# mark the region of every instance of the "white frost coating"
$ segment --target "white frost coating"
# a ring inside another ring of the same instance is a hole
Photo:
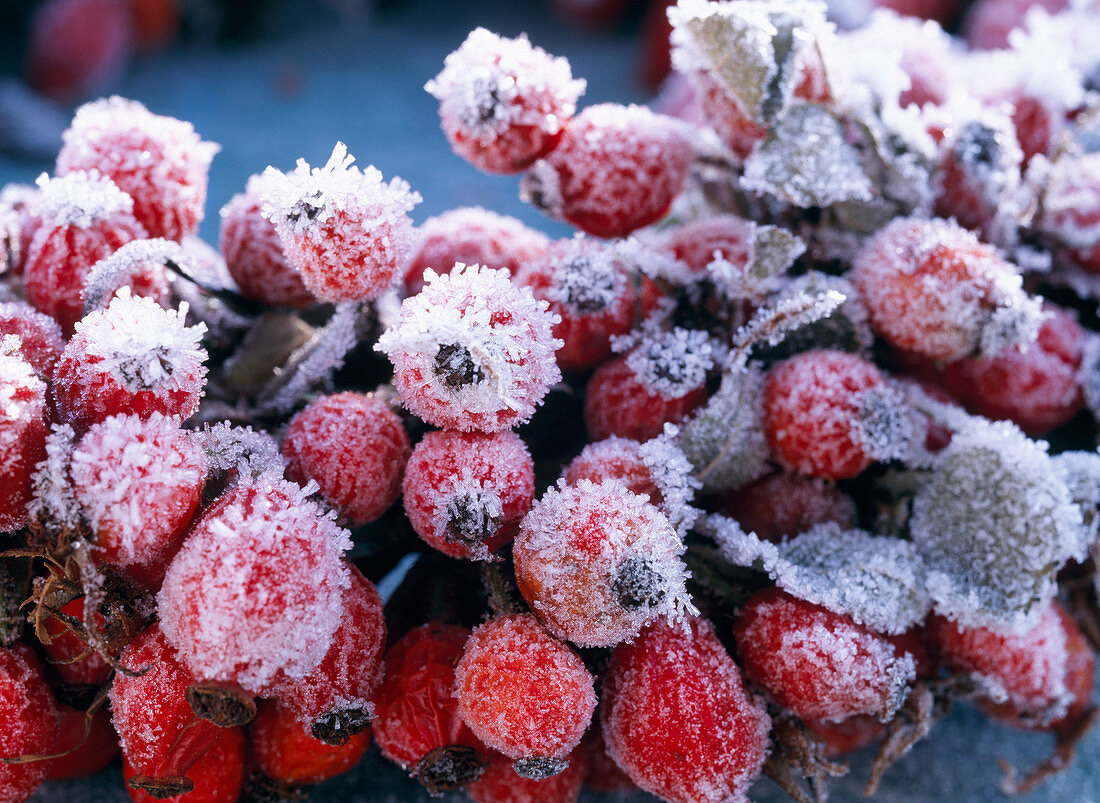
[[[754,533],[746,532],[736,519],[720,514],[707,514],[700,518],[696,529],[714,540],[724,559],[737,566],[752,567],[773,575],[781,562],[780,549],[778,545],[760,538]]]
[[[928,587],[937,611],[965,627],[984,626],[1019,632],[1032,625],[1055,591],[1054,575],[1067,559],[1079,553],[1085,537],[1081,512],[1047,454],[1047,444],[1028,439],[1011,423],[972,418],[955,433],[950,444],[934,459],[930,481],[913,497],[910,533],[928,568]]]
[[[693,476],[693,467],[676,444],[679,431],[675,425],[666,422],[662,434],[638,446],[643,461],[648,468],[661,497],[660,508],[682,539],[701,512],[690,504],[697,490],[701,489],[701,482]]]
[[[119,214],[131,216],[133,208],[133,199],[112,181],[95,170],[80,171],[52,178],[43,173],[36,181],[39,191],[31,202],[32,214],[60,225],[85,229]]]
[[[714,347],[707,332],[676,327],[671,330],[614,337],[612,341],[614,350],[621,351],[625,348],[631,348],[625,359],[627,365],[648,391],[668,399],[676,399],[705,384],[707,372],[714,366]]]
[[[76,331],[85,338],[87,356],[99,358],[96,369],[109,374],[123,387],[135,393],[153,387],[175,388],[197,374],[205,373],[202,364],[207,356],[200,344],[206,328],[202,322],[189,327],[185,322],[188,306],[184,301],[178,310],[166,310],[150,299],[132,295],[129,287],[121,287],[105,310],[97,310],[76,324]]]
[[[226,421],[212,426],[208,425],[195,435],[204,450],[211,470],[225,472],[235,471],[242,476],[258,477],[266,472],[276,476],[282,475],[286,465],[286,459],[282,456],[278,444],[271,435],[262,430],[254,431],[251,426],[235,426]]]
[[[475,533],[496,534],[500,529],[504,513],[502,500],[496,478],[475,476],[469,466],[462,466],[457,473],[446,478],[443,483],[432,488],[429,496],[432,513],[431,527],[434,533],[447,533],[457,511],[461,511],[463,528]],[[494,558],[485,541],[473,539],[463,543],[471,559],[481,561],[492,561]]]
[[[1050,458],[1054,468],[1069,489],[1072,500],[1080,509],[1084,526],[1082,542],[1072,555],[1076,560],[1084,562],[1090,549],[1097,545],[1100,534],[1100,452],[1068,451]]]
[[[573,314],[578,316],[601,313],[609,309],[619,301],[626,289],[627,277],[618,258],[617,249],[578,235],[569,241],[552,262],[553,282],[546,293],[548,298],[559,303]]]
[[[472,31],[460,47],[446,57],[443,70],[425,85],[425,90],[440,101],[441,114],[457,121],[483,144],[491,143],[497,136],[517,126],[535,127],[549,134],[557,133],[576,109],[576,102],[585,90],[585,80],[572,78],[569,62],[564,58],[551,56],[542,49],[531,45],[525,34],[510,40],[479,27]]]
[[[1042,201],[1042,212],[1037,222],[1043,232],[1072,248],[1091,248],[1100,242],[1100,217],[1096,213],[1100,208],[1100,151],[1081,154],[1068,153],[1057,159],[1050,165],[1044,177]]]
[[[186,260],[183,249],[178,243],[162,238],[132,240],[107,257],[94,264],[84,282],[85,304],[84,315],[107,304],[116,291],[124,284],[128,284],[144,273],[153,265],[160,266],[162,272],[165,264],[169,261],[185,264]]]
[[[67,424],[54,425],[46,439],[46,458],[38,464],[32,482],[32,499],[28,506],[28,515],[31,520],[49,521],[53,525],[64,531],[75,531],[82,523],[82,512],[74,494],[69,470],[75,439],[74,429]]]
[[[915,439],[924,437],[924,429],[920,425],[919,418],[908,405],[902,392],[888,383],[884,383],[857,393],[858,416],[853,432],[859,439],[864,452],[877,461],[904,459],[909,455]]]
[[[846,301],[846,296],[834,288],[822,292],[806,293],[788,293],[768,306],[757,310],[752,319],[734,334],[733,343],[739,354],[756,342],[765,342],[775,347],[791,332],[832,315]]]
[[[1086,337],[1083,347],[1082,359],[1078,375],[1078,380],[1083,392],[1086,404],[1096,419],[1100,421],[1100,335],[1090,332]]]

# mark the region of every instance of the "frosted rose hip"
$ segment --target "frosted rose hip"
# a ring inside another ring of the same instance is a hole
[[[52,378],[55,365],[65,346],[60,325],[50,316],[37,311],[25,302],[14,301],[0,304],[0,337],[7,335],[16,335],[20,340],[20,354],[34,369],[39,376],[48,382]]]
[[[30,647],[21,644],[0,650],[0,718],[5,723],[0,733],[0,756],[46,755],[51,752],[57,732],[58,710],[37,659]],[[17,803],[28,799],[46,777],[50,763],[45,760],[20,764],[0,763],[0,799]]]
[[[723,494],[719,501],[720,510],[738,521],[745,530],[776,543],[804,532],[821,523],[832,522],[845,529],[855,527],[857,522],[857,507],[852,497],[826,481],[797,474],[782,472],[772,474]]]
[[[20,354],[18,337],[5,336],[0,339],[0,532],[14,531],[23,526],[27,517],[27,505],[31,498],[31,481],[37,463],[44,458],[47,427],[46,385],[35,373],[31,366]]]
[[[575,803],[579,796],[584,779],[587,763],[580,747],[570,754],[566,768],[552,777],[535,780],[517,774],[508,758],[500,754],[493,755],[484,774],[464,789],[474,803]]]
[[[248,726],[250,753],[258,768],[265,776],[279,783],[294,787],[317,783],[340,775],[352,769],[363,757],[370,745],[370,731],[366,730],[351,737],[341,745],[330,745],[316,739],[301,728],[301,724],[294,712],[274,700],[264,700],[259,704],[257,716]]]
[[[396,501],[411,447],[400,418],[377,396],[349,391],[316,399],[293,417],[283,438],[282,451],[288,462],[288,477],[303,483],[310,479],[317,481],[323,495],[355,526],[376,520]]]

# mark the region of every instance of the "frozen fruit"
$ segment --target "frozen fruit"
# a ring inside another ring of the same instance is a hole
[[[582,479],[574,485],[548,489],[525,517],[513,547],[517,584],[532,608],[553,634],[582,646],[611,646],[634,637],[642,627],[660,617],[675,622],[694,610],[685,588],[687,573],[680,556],[684,548],[680,538],[664,516],[645,496],[633,493],[615,479],[598,484]]]
[[[345,773],[354,767],[366,752],[370,744],[370,729],[364,730],[338,745],[329,744],[315,738],[302,728],[300,720],[294,712],[275,701],[265,700],[260,703],[256,717],[248,726],[248,739],[252,756],[258,769],[273,781],[293,787],[321,782]]]
[[[99,687],[106,683],[112,672],[112,666],[98,653],[64,619],[53,616],[45,617],[39,632],[43,653],[62,683],[72,686]],[[73,619],[84,625],[86,621],[85,605],[88,598],[84,596],[73,600],[60,607],[59,613],[64,617]],[[95,627],[101,631],[105,620],[96,612],[92,618]]]
[[[27,505],[31,498],[31,482],[37,463],[45,457],[47,426],[46,385],[35,373],[31,365],[22,358],[19,350],[20,340],[14,336],[0,337],[0,532],[17,530],[26,522]]]
[[[55,365],[63,350],[65,344],[60,325],[50,316],[36,310],[25,302],[13,301],[0,304],[0,336],[15,335],[20,339],[19,351],[22,357],[32,366],[39,377],[48,382],[52,378]]]
[[[462,718],[478,738],[488,746],[515,760],[513,765],[517,772],[531,778],[548,777],[566,769],[568,754],[576,747],[588,726],[596,706],[594,680],[577,653],[548,634],[531,614],[514,614],[496,618],[474,630],[455,669],[455,691]]]
[[[1023,26],[1026,15],[1032,8],[1039,7],[1053,13],[1066,9],[1071,5],[1067,0],[977,0],[969,10],[964,28],[964,32],[967,43],[972,47],[978,49],[998,49],[1007,47],[1009,35],[1012,31]]]
[[[564,128],[575,112],[577,100],[584,91],[585,81],[572,78],[568,61],[551,55],[531,44],[525,35],[512,39],[501,37],[483,28],[471,32],[461,47],[446,58],[444,69],[424,87],[438,100],[441,125],[454,151],[479,169],[495,173],[513,173],[521,171],[556,146]]]
[[[57,158],[57,173],[62,176],[76,171],[97,170],[112,181],[133,199],[133,213],[150,237],[163,237],[177,242],[196,232],[204,214],[209,167],[220,146],[201,140],[191,124],[174,118],[154,114],[138,102],[115,96],[86,104],[78,109],[64,137],[64,144]]]
[[[345,392],[317,398],[292,418],[283,437],[282,452],[288,461],[287,476],[302,483],[312,479],[317,482],[323,495],[348,521],[357,526],[377,519],[396,501],[411,448],[408,437],[398,415],[377,395]]]
[[[31,19],[27,45],[27,79],[37,91],[54,100],[64,102],[79,100],[106,87],[119,78],[129,61],[134,45],[134,32],[127,0],[50,0],[39,5]]]
[[[1097,228],[1100,217],[1100,153],[1069,154],[1055,160],[1045,183],[1037,226],[1050,239],[1057,255],[1072,264],[1093,272],[1100,272],[1100,233]]]
[[[86,725],[86,712],[59,703],[58,735],[53,750],[53,754],[63,754],[51,761],[48,776],[48,780],[67,780],[95,775],[107,767],[119,754],[120,749],[118,737],[111,724],[110,712],[105,705],[94,712],[90,725]]]
[[[125,758],[122,770],[133,803],[152,803],[157,800],[173,803],[235,803],[240,797],[245,775],[248,745],[241,727],[218,729],[215,743],[189,768],[187,777],[195,784],[191,791],[180,794],[166,794],[160,790],[155,789],[148,792],[141,788],[134,788],[131,782],[135,774],[135,767],[129,759]]]
[[[541,160],[531,166],[522,183],[521,191],[524,198],[554,219],[562,219],[591,234],[601,237],[623,236],[661,219],[684,188],[694,154],[691,142],[681,122],[635,105],[601,104],[587,108],[569,123],[557,147]]]
[[[430,425],[464,431],[497,432],[528,421],[551,386],[562,378],[552,353],[561,344],[550,332],[558,317],[549,311],[547,301],[537,301],[528,289],[513,285],[506,270],[460,265],[446,276],[427,271],[424,291],[403,301],[399,320],[382,334],[375,348],[385,353],[394,365],[393,383],[406,407]]]
[[[79,323],[56,366],[53,389],[59,412],[63,420],[82,430],[113,415],[130,414],[147,419],[157,412],[182,422],[196,411],[206,381],[205,350],[199,345],[206,326],[201,323],[191,326],[186,324],[186,303],[177,310],[165,310],[149,299],[135,296],[125,287],[119,290],[106,309],[94,311]]]
[[[685,628],[658,621],[632,642],[617,646],[605,677],[601,714],[604,735],[610,755],[640,788],[673,802],[698,803],[742,799],[762,768],[768,751],[771,720],[764,708],[747,690],[738,668],[716,636],[712,625],[701,619],[691,619]]]
[[[162,238],[131,241],[93,265],[85,278],[82,296],[85,314],[93,310],[106,306],[117,291],[124,286],[128,287],[133,295],[150,298],[165,307],[170,306],[170,288],[167,266],[184,264],[190,267],[191,259],[179,244]]]
[[[514,537],[520,520],[528,511],[534,496],[534,465],[526,445],[518,435],[509,431],[490,434],[444,431],[427,433],[414,449],[405,472],[402,487],[405,510],[414,529],[427,543],[451,557],[484,560]]]
[[[857,511],[855,503],[851,496],[824,480],[787,472],[778,472],[721,495],[719,502],[720,510],[738,521],[744,528],[767,540],[778,542],[804,532],[821,523],[833,522],[845,528],[853,527],[856,523]]]
[[[21,644],[0,651],[0,716],[5,726],[0,732],[0,756],[9,757],[49,755],[57,738],[58,711],[37,659],[29,647]],[[24,763],[0,763],[0,798],[15,803],[27,800],[39,786],[48,773],[50,764],[46,761],[32,761]]]
[[[532,779],[517,773],[510,759],[498,753],[493,755],[484,774],[465,788],[466,793],[474,803],[573,803],[577,800],[584,780],[586,764],[582,749],[578,748],[569,755],[566,768],[549,778]]]

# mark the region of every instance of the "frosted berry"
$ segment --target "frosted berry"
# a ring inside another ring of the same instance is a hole
[[[193,782],[194,788],[189,792],[167,796],[160,792],[156,795],[131,787],[130,782],[136,773],[134,766],[128,758],[123,763],[123,776],[128,786],[127,790],[133,803],[153,803],[158,800],[170,803],[235,803],[239,800],[244,782],[248,758],[248,747],[242,727],[218,729],[215,742],[188,770],[188,779]]]
[[[660,622],[646,629],[639,637],[616,648],[605,678],[601,714],[604,735],[610,755],[640,788],[666,800],[694,803],[742,799],[759,773],[767,754],[771,721],[763,706],[747,691],[738,668],[716,637],[712,624],[693,618],[685,628]]]
[[[554,243],[544,254],[529,261],[516,276],[517,283],[530,288],[535,297],[549,303],[551,311],[561,319],[553,328],[554,336],[563,342],[556,353],[557,364],[564,370],[581,370],[594,367],[611,356],[611,340],[613,336],[626,334],[645,311],[632,277],[623,261],[611,247],[594,240],[579,237]]]
[[[872,328],[892,346],[934,359],[956,359],[978,353],[988,356],[1008,346],[1033,340],[1040,321],[1038,302],[1024,295],[1020,278],[1013,267],[971,233],[951,221],[908,218],[894,221],[868,240],[855,259],[851,276],[867,307]]]
[[[601,237],[623,236],[662,218],[685,186],[694,154],[691,142],[679,121],[634,105],[601,104],[587,108],[570,123],[557,147],[546,157],[533,165],[520,186],[523,197],[554,219],[564,220],[591,234]]]
[[[842,479],[856,476],[877,459],[901,455],[907,439],[907,423],[900,399],[889,390],[884,377],[873,363],[856,355],[832,350],[815,350],[799,354],[773,367],[768,375],[764,390],[765,429],[772,452],[780,463],[804,475],[829,479]]]
[[[30,213],[37,219],[34,236],[29,244],[24,265],[24,276],[28,301],[37,309],[48,314],[60,323],[67,335],[83,314],[85,280],[93,265],[130,241],[143,238],[147,232],[132,213],[133,201],[108,178],[94,171],[77,171],[68,175],[40,182],[40,190]]]
[[[1100,221],[1100,153],[1086,153],[1079,155],[1062,156],[1053,163],[1045,182],[1040,213],[1037,222],[1039,228],[1053,243],[1054,252],[1065,261],[1095,273],[1100,271],[1100,236],[1097,232],[1097,225]]]
[[[432,622],[410,630],[387,651],[384,661],[384,675],[376,697],[375,718],[372,724],[374,737],[384,755],[408,771],[432,793],[457,789],[475,779],[484,771],[487,761],[486,751],[461,718],[455,693],[455,668],[462,656],[470,631],[460,626]]]
[[[5,336],[0,339],[0,532],[17,530],[26,522],[27,505],[31,498],[31,481],[37,463],[44,458],[47,429],[46,385],[35,373],[31,365],[20,355],[18,337]]]
[[[380,397],[350,391],[315,399],[291,420],[283,437],[282,452],[288,461],[287,476],[303,484],[311,479],[317,482],[324,497],[355,526],[376,520],[395,502],[400,492],[402,478],[411,449],[408,437],[398,415]]]
[[[845,529],[855,527],[857,520],[857,507],[851,496],[824,480],[787,472],[773,473],[722,495],[719,501],[720,510],[738,521],[745,530],[769,541],[778,542],[795,536],[825,522],[833,522]]]
[[[513,276],[529,261],[543,255],[550,246],[551,241],[547,236],[512,217],[498,214],[480,207],[460,207],[426,219],[418,229],[416,246],[405,268],[404,282],[407,295],[414,295],[424,288],[424,269],[431,268],[438,273],[447,273],[458,263],[483,265],[495,268],[506,268]]]
[[[200,503],[207,471],[207,461],[199,444],[172,419],[157,412],[145,420],[133,415],[113,416],[92,426],[77,443],[72,455],[70,471],[73,491],[91,531],[92,557],[97,563],[113,566],[148,588],[156,589],[170,560]]]
[[[892,643],[848,617],[799,599],[776,587],[756,592],[740,613],[734,627],[740,658],[747,677],[780,705],[801,717],[836,719],[862,714],[873,714],[886,722],[905,701],[915,676],[915,665],[911,656],[896,649]]]
[[[1010,419],[1031,435],[1041,435],[1069,421],[1084,405],[1079,375],[1086,332],[1068,311],[1047,306],[1050,316],[1042,322],[1036,342],[1027,347],[1013,346],[994,356],[983,358],[966,358],[945,366],[943,378],[944,387],[972,411],[993,419]]]
[[[285,174],[270,166],[264,173],[261,194],[263,216],[273,224],[280,238],[287,261],[297,270],[307,291],[325,301],[364,301],[378,297],[390,287],[410,253],[415,231],[408,213],[422,198],[398,177],[384,184],[381,172],[371,165],[360,171],[343,143],[338,142],[324,167],[312,168],[302,159],[293,171]]]
[[[98,708],[93,715],[91,724],[86,733],[86,712],[59,703],[58,735],[52,753],[59,754],[72,749],[64,755],[51,761],[48,776],[48,780],[65,780],[92,776],[103,770],[119,755],[120,749],[118,737],[112,726],[108,706]]]
[[[133,47],[133,33],[127,0],[50,0],[38,6],[31,19],[27,45],[27,77],[30,84],[43,95],[56,101],[67,102],[78,100],[103,89],[119,78],[128,63]]]
[[[256,694],[281,675],[300,679],[316,668],[328,652],[343,615],[343,592],[350,582],[349,570],[340,557],[351,546],[348,532],[339,527],[295,484],[267,476],[251,481],[246,478],[205,513],[170,564],[157,600],[161,626],[183,661],[201,681],[231,681]]]
[[[492,173],[513,173],[521,171],[556,146],[562,135],[563,128],[574,115],[578,98],[584,93],[585,81],[573,79],[568,61],[532,46],[525,35],[510,40],[482,28],[477,28],[469,34],[461,47],[446,58],[444,69],[424,88],[440,102],[439,113],[443,130],[454,152],[480,169]]]
[[[1071,5],[1067,0],[977,0],[969,10],[964,28],[965,38],[970,46],[977,49],[998,49],[1007,47],[1009,33],[1013,30],[1022,27],[1029,9],[1041,7],[1052,13],[1063,11]]]
[[[264,700],[259,704],[257,716],[248,726],[248,739],[252,756],[259,771],[269,778],[283,785],[294,787],[321,782],[345,773],[354,767],[366,752],[370,744],[370,730],[366,729],[349,737],[347,741],[339,745],[331,745],[316,739],[303,729],[296,714],[276,701]]]
[[[484,774],[465,788],[466,793],[474,803],[574,803],[578,798],[585,775],[586,763],[582,749],[578,748],[569,755],[567,766],[560,772],[550,777],[539,779],[533,779],[517,774],[510,759],[498,753],[494,753]]]
[[[534,496],[534,465],[526,445],[518,435],[509,431],[490,434],[444,431],[427,433],[414,449],[405,473],[402,488],[405,510],[414,529],[425,542],[451,557],[482,560],[490,559],[491,554],[513,538],[521,519],[528,511]]]
[[[294,307],[309,306],[315,298],[305,287],[301,277],[285,257],[281,240],[273,224],[262,215],[262,200],[271,179],[258,174],[249,178],[244,192],[233,196],[220,212],[221,222],[218,246],[230,273],[244,296],[267,304]]]
[[[134,296],[124,286],[105,309],[94,311],[79,323],[56,366],[53,389],[61,418],[80,430],[114,415],[130,414],[149,419],[157,411],[180,422],[197,411],[205,382],[205,351],[199,346],[205,327],[202,323],[190,327],[185,323],[186,305],[177,310],[164,310],[152,300]]]
[[[134,32],[135,44],[139,51],[145,53],[157,51],[168,47],[178,35],[181,22],[182,10],[180,0],[130,0],[129,4]]]
[[[58,711],[37,659],[31,649],[23,644],[0,650],[0,718],[5,723],[0,735],[0,756],[11,757],[50,754],[57,736]],[[0,799],[17,803],[28,799],[45,778],[49,769],[49,762],[38,761],[19,764],[0,763]]]
[[[182,664],[157,624],[140,633],[123,651],[119,662],[130,671],[117,673],[109,693],[113,723],[118,734],[125,760],[134,774],[127,781],[128,790],[145,790],[161,798],[190,791],[197,785],[193,770],[197,762],[218,742],[223,730],[212,723],[196,717],[185,697],[186,690],[195,679]]]
[[[550,636],[531,614],[516,614],[497,618],[475,629],[455,670],[455,690],[462,718],[483,743],[513,759],[515,769],[528,777],[547,777],[565,769],[568,754],[579,744],[597,704],[593,678],[575,651]]]
[[[686,570],[679,557],[684,549],[680,538],[664,516],[645,497],[631,492],[614,479],[598,485],[582,479],[574,485],[549,489],[525,517],[513,547],[517,584],[534,611],[554,635],[582,646],[611,646],[634,637],[642,627],[660,617],[675,621],[693,609],[685,588]]]
[[[614,358],[602,364],[591,376],[585,388],[584,421],[591,440],[600,440],[613,436],[645,441],[657,437],[667,423],[680,423],[706,401],[707,393],[705,384],[706,372],[709,367],[709,349],[703,352],[702,344],[683,343],[683,349],[666,348],[677,344],[671,342],[658,342],[651,348],[641,346],[630,354]]]
[[[186,236],[196,232],[204,214],[209,167],[220,146],[202,141],[190,123],[154,114],[138,102],[114,96],[89,103],[79,108],[63,138],[65,142],[57,158],[57,174],[63,175],[82,170],[98,170],[132,198],[134,214],[150,237],[162,237],[179,242]]]
[[[562,378],[552,353],[561,344],[550,332],[558,317],[547,310],[547,301],[537,301],[528,289],[512,285],[507,271],[462,265],[446,276],[427,271],[425,290],[403,302],[399,320],[382,335],[376,346],[394,363],[394,383],[406,408],[431,425],[464,431],[496,432],[528,421],[551,386]]]
[[[728,263],[730,268],[744,270],[748,265],[752,254],[755,225],[751,221],[732,215],[726,214],[689,221],[670,229],[661,244],[661,248],[674,256],[688,267],[693,276],[704,277],[710,264],[720,259]]]
[[[109,679],[112,669],[111,665],[64,621],[54,616],[45,618],[42,628],[46,637],[41,639],[43,653],[62,682],[69,686],[100,687]],[[85,624],[85,604],[88,597],[79,597],[60,607],[60,613]],[[102,631],[104,621],[102,616],[95,612],[93,620],[95,627]]]
[[[982,692],[982,707],[993,716],[1010,724],[1054,730],[1073,723],[1090,703],[1095,679],[1095,658],[1079,628],[1057,601],[1050,601],[1033,626],[1021,633],[1001,632],[982,627],[964,628],[941,617],[933,617],[930,626],[930,636],[944,664],[952,671],[966,674],[973,678]]]
[[[20,339],[19,351],[22,356],[42,379],[48,382],[52,378],[55,365],[65,346],[60,325],[49,315],[39,312],[25,302],[14,301],[0,304],[0,336],[15,335]]]
[[[186,264],[190,261],[187,254],[179,244],[162,238],[131,241],[93,265],[85,279],[82,297],[86,313],[107,305],[116,292],[123,286],[127,286],[133,295],[150,298],[166,308],[171,298],[167,267],[172,262]]]
[[[386,632],[382,611],[382,602],[375,585],[350,564],[351,585],[342,594],[342,615],[327,652],[317,667],[301,678],[280,677],[270,688],[268,694],[278,700],[281,706],[297,717],[300,731],[323,743],[336,746],[347,744],[368,729],[374,706],[373,699],[381,677],[381,664]]]

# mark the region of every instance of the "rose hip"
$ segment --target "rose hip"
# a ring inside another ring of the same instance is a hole
[[[352,769],[365,754],[370,744],[370,729],[363,730],[339,745],[328,744],[315,738],[302,728],[299,718],[293,711],[272,700],[264,700],[259,704],[258,713],[247,729],[251,755],[260,771],[269,778],[285,786],[294,787],[316,783],[336,777]]]
[[[0,650],[0,716],[5,726],[0,732],[0,756],[4,758],[50,754],[57,738],[59,713],[36,657],[31,649],[24,644]],[[47,775],[51,763],[47,761],[31,761],[17,764],[0,763],[0,799],[14,803],[20,803],[30,797]]]
[[[47,433],[46,385],[35,373],[31,365],[21,356],[19,339],[14,336],[2,336],[0,340],[0,532],[17,530],[26,522],[27,505],[31,498],[31,483],[36,464],[45,457],[45,445]]]

